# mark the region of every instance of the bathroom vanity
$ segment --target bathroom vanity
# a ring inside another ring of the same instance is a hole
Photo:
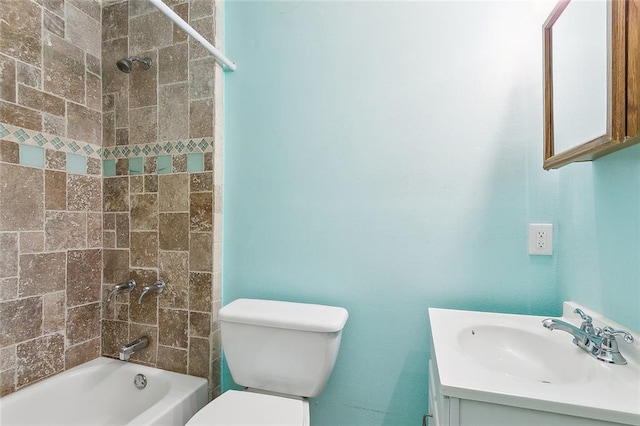
[[[630,344],[618,336],[620,353],[626,358],[627,365],[616,365],[599,361],[572,343],[573,335],[560,330],[552,331],[543,327],[542,322],[546,317],[439,309],[430,308],[429,312],[432,334],[431,359],[429,363],[429,426],[513,426],[561,426],[640,425],[640,336],[633,332],[636,341]],[[592,315],[594,327],[623,327],[572,302],[564,302],[562,320],[580,327],[580,317],[572,312],[579,308]]]

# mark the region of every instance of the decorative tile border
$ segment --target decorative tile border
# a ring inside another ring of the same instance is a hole
[[[135,144],[116,146],[102,147],[89,143],[18,127],[0,122],[0,138],[23,145],[34,146],[92,158],[107,160],[112,159],[120,159],[166,155],[206,153],[214,151],[214,137],[159,142],[155,143]]]
[[[0,122],[0,138],[17,143],[21,145],[33,146],[56,151],[60,151],[71,154],[79,155],[90,158],[102,159],[102,147],[98,146],[94,144],[32,130],[25,129]]]
[[[140,157],[112,159],[108,159],[102,160],[103,177],[109,177],[129,175],[160,174],[182,173],[186,172],[191,173],[197,173],[213,170],[213,157],[211,152],[205,153],[191,153],[185,154],[163,155],[155,157]]]
[[[166,155],[187,154],[198,153],[213,152],[214,148],[214,138],[196,138],[198,139],[181,140],[141,144],[135,144],[106,147],[102,147],[102,159],[112,159],[143,157]]]

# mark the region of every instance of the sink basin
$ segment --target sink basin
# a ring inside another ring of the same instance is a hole
[[[637,341],[630,345],[619,339],[620,350],[629,363],[625,365],[615,365],[597,360],[574,344],[572,335],[560,330],[547,330],[541,323],[547,317],[429,308],[432,339],[431,360],[437,372],[436,378],[443,396],[485,402],[624,424],[640,425],[640,334],[631,330]],[[611,326],[616,329],[625,329],[622,325],[609,320],[586,308],[572,302],[564,302],[562,320],[576,326],[580,326],[580,319],[572,311],[578,307],[591,315],[595,327]]]
[[[573,349],[564,342],[558,342],[540,334],[510,326],[481,324],[462,329],[458,335],[458,344],[463,355],[481,367],[489,369],[496,373],[512,377],[546,384],[568,382],[587,381],[590,375],[591,359],[582,351],[578,348]],[[567,335],[567,340],[572,339]]]

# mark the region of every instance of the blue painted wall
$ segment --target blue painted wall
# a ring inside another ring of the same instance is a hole
[[[635,146],[588,163],[574,164],[559,171],[560,205],[558,222],[559,242],[558,260],[559,292],[561,300],[574,300],[599,312],[636,331],[640,331],[640,146]]]
[[[558,212],[558,173],[542,171],[541,26],[552,4],[517,2],[230,2],[225,3],[225,53],[238,63],[238,70],[225,76],[224,303],[243,296],[331,304],[347,307],[350,314],[337,364],[325,391],[311,403],[313,425],[418,425],[427,409],[427,362],[429,358],[428,306],[554,315],[560,313],[555,257],[528,257],[526,247],[528,222],[554,222]]]

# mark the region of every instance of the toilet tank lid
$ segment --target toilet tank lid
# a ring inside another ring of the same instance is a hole
[[[348,318],[348,311],[342,307],[338,307],[314,304],[256,299],[243,299],[233,301],[219,310],[218,319],[221,321],[295,330],[318,332],[336,332],[342,330]]]

